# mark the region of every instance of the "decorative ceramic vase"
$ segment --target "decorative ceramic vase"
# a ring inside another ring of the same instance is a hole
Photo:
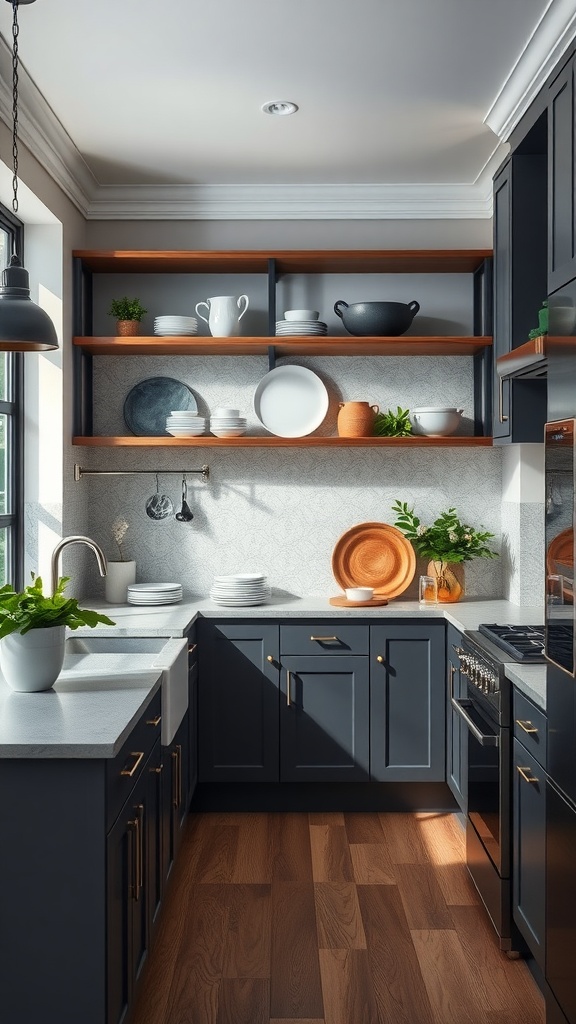
[[[114,561],[107,560],[107,572],[105,578],[105,600],[112,604],[125,604],[127,601],[127,587],[136,582],[136,563],[134,560]]]
[[[140,329],[140,322],[136,320],[118,320],[116,323],[116,330],[117,336],[123,337],[130,336],[135,336],[139,335]]]
[[[208,324],[212,337],[230,337],[239,335],[239,323],[248,308],[249,300],[247,295],[241,295],[237,298],[233,296],[215,296],[196,304],[195,310],[199,318]],[[208,314],[208,318],[200,312],[200,307],[206,307]],[[240,313],[238,312],[243,301],[244,307]]]
[[[437,579],[437,599],[438,603],[454,603],[460,600],[464,593],[464,572],[462,563],[457,563],[453,564],[443,561],[429,561],[426,574]]]
[[[11,689],[22,692],[37,692],[50,689],[62,670],[65,650],[65,626],[54,626],[29,630],[26,634],[12,633],[0,640],[0,668],[6,682]]]
[[[367,402],[353,401],[339,404],[339,411],[337,419],[338,436],[343,437],[364,437],[373,436],[375,417],[379,410],[379,405],[371,405]]]

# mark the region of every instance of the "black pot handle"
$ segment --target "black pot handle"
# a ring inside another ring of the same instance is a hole
[[[413,318],[420,309],[420,304],[415,300],[413,300],[408,306],[409,309],[412,314]]]
[[[348,304],[343,300],[338,300],[334,305],[334,311],[342,320],[343,314],[340,307],[348,308]]]

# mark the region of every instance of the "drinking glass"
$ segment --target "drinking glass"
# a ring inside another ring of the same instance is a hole
[[[420,576],[419,581],[419,604],[436,604],[438,599],[437,590],[437,581],[435,577],[429,576]]]

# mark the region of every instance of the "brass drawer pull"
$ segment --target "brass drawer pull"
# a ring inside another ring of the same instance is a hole
[[[132,767],[129,769],[125,767],[120,772],[120,776],[133,777],[141,762],[144,757],[144,752],[131,752],[130,755],[136,759]]]
[[[163,770],[163,763],[158,766],[152,767],[148,770],[152,773],[161,774]]]
[[[526,774],[531,770],[529,768],[517,766],[517,770],[520,775],[526,782],[531,783],[539,783],[539,778]]]
[[[335,636],[315,636],[313,635],[309,637],[311,641],[324,642],[337,642],[339,637]]]
[[[291,670],[287,670],[287,682],[286,699],[286,703],[289,708],[292,702],[291,699]]]
[[[377,662],[380,664],[384,664],[385,662],[385,660],[383,656],[379,655],[376,658]]]
[[[188,653],[191,654],[197,649],[197,644],[195,643],[188,646]]]
[[[146,721],[147,726],[148,725],[157,726],[161,721],[161,715],[157,715],[155,718]]]
[[[182,800],[182,758],[181,756],[182,748],[179,743],[172,752],[173,766],[173,805],[176,809],[180,807]]]
[[[539,732],[538,728],[533,726],[532,722],[529,720],[518,720],[517,718],[516,723],[525,733],[530,734],[535,734]]]

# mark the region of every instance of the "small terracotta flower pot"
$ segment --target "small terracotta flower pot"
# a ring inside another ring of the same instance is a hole
[[[375,417],[379,410],[378,405],[371,405],[367,402],[353,401],[340,404],[340,409],[337,419],[337,426],[339,437],[362,437],[373,436]]]
[[[118,320],[116,323],[117,336],[125,337],[128,336],[135,336],[139,335],[140,329],[140,322],[136,320]]]

